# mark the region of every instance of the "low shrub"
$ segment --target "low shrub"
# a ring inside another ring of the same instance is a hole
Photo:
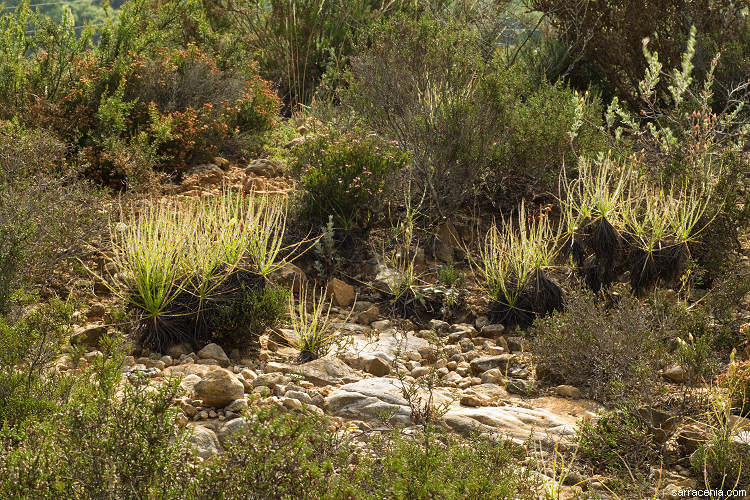
[[[750,361],[732,362],[728,367],[726,372],[719,375],[718,380],[719,386],[726,391],[733,407],[743,416],[750,415]]]
[[[216,326],[215,333],[221,340],[259,348],[259,338],[267,329],[272,328],[279,324],[283,318],[287,308],[289,297],[291,293],[289,289],[279,286],[272,285],[253,290],[242,289],[237,292],[244,297],[237,302],[218,306],[214,320]]]
[[[171,405],[178,389],[177,380],[158,387],[149,386],[148,380],[136,379],[122,383],[122,357],[107,349],[105,355],[94,361],[94,365],[74,380],[69,395],[53,414],[19,430],[14,434],[0,435],[0,494],[5,498],[29,498],[52,499],[61,497],[132,498],[159,498],[165,486],[177,481],[190,454],[185,447],[185,434],[174,424],[178,410]],[[54,379],[45,378],[44,383],[52,383]]]
[[[647,474],[649,465],[658,459],[659,455],[657,446],[646,425],[638,414],[628,405],[622,405],[617,408],[600,416],[597,421],[583,421],[577,429],[578,455],[581,459],[592,465],[600,473],[615,473],[621,476],[630,477],[629,473],[640,475]]]
[[[16,294],[12,302],[14,311],[7,315],[0,316],[0,430],[18,425],[28,418],[43,418],[56,410],[58,398],[65,390],[68,384],[64,377],[49,370],[61,354],[63,346],[68,342],[71,331],[72,306],[54,298],[46,303],[38,303],[38,296],[32,295],[20,297]]]
[[[340,135],[332,131],[309,138],[295,148],[295,158],[290,169],[300,178],[302,190],[300,196],[300,217],[314,227],[325,226],[332,214],[335,226],[346,231],[356,228],[367,228],[381,209],[382,195],[389,175],[402,169],[408,164],[408,156],[390,144],[374,136],[359,137],[353,133]]]
[[[660,388],[659,367],[668,358],[663,340],[670,335],[662,326],[662,318],[652,306],[629,295],[624,295],[610,307],[606,304],[597,300],[593,294],[574,290],[566,298],[564,311],[539,320],[530,332],[533,336],[533,352],[537,365],[537,373],[557,383],[565,383],[578,387],[591,398],[604,402],[614,402],[624,398],[648,401]]]
[[[0,312],[8,311],[10,296],[19,288],[33,289],[40,281],[44,281],[60,262],[80,252],[88,238],[105,224],[96,210],[101,193],[80,178],[82,168],[64,161],[66,146],[43,131],[28,129],[14,122],[0,121]]]

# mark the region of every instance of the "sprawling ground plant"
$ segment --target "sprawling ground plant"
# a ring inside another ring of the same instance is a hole
[[[177,342],[198,343],[208,338],[214,333],[214,315],[218,306],[226,307],[238,304],[248,292],[264,288],[266,276],[275,269],[285,227],[285,210],[283,202],[275,199],[259,198],[228,192],[216,198],[200,201],[185,201],[153,200],[142,204],[139,211],[131,208],[129,225],[118,225],[113,228],[112,235],[115,246],[115,260],[121,272],[117,288],[138,316],[138,337],[144,344],[160,347]]]

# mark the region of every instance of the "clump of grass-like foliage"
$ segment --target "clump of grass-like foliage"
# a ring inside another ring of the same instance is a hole
[[[240,302],[246,293],[264,288],[266,276],[275,269],[285,227],[285,208],[282,201],[274,198],[256,197],[227,192],[218,197],[198,201],[152,200],[132,208],[129,214],[130,224],[113,227],[114,259],[119,269],[119,278],[115,287],[137,316],[137,338],[145,345],[157,348],[180,342],[188,342],[194,345],[209,339],[214,333],[214,318],[217,307]]]
[[[611,285],[623,273],[629,270],[631,286],[636,293],[642,294],[659,282],[672,283],[679,277],[689,256],[689,245],[711,219],[709,208],[716,203],[713,184],[709,180],[717,176],[709,175],[706,182],[694,182],[688,186],[663,188],[640,173],[639,163],[634,159],[632,163],[617,162],[609,156],[600,155],[596,160],[580,159],[577,178],[569,180],[564,172],[560,183],[565,194],[561,198],[563,221],[567,235],[565,246],[573,263],[583,275],[588,286],[596,292]]]
[[[291,323],[297,339],[297,344],[300,351],[299,361],[303,363],[316,359],[327,354],[337,339],[337,333],[332,332],[332,320],[330,316],[331,304],[329,300],[326,308],[325,291],[321,291],[320,295],[312,292],[310,304],[312,306],[308,310],[308,291],[306,287],[302,287],[297,305],[292,294],[289,298],[289,308],[291,312]]]
[[[507,327],[528,327],[537,316],[548,314],[555,310],[562,310],[562,289],[546,275],[557,252],[556,236],[545,213],[527,218],[525,206],[522,202],[519,213],[518,225],[515,229],[509,222],[503,221],[502,231],[495,224],[491,227],[479,252],[479,270],[484,279],[484,289],[493,301],[491,314],[493,320],[503,324]]]

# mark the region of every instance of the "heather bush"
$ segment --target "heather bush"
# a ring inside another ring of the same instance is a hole
[[[585,118],[593,119],[598,115],[596,99],[585,100],[579,107],[580,99],[570,90],[544,82],[536,84],[524,74],[520,65],[510,65],[500,50],[482,58],[477,33],[455,22],[443,23],[424,17],[416,21],[397,15],[391,20],[377,25],[352,58],[345,101],[375,130],[396,141],[412,155],[415,176],[429,196],[436,211],[442,216],[461,205],[483,190],[498,203],[518,202],[525,195],[543,194],[551,189],[566,158],[575,158],[576,152],[590,142],[588,134],[570,134],[576,122]]]
[[[294,149],[295,158],[289,168],[300,178],[302,188],[299,201],[300,217],[314,227],[325,226],[331,215],[335,226],[346,230],[367,228],[381,209],[384,189],[390,175],[404,168],[408,162],[408,156],[389,143],[375,136],[358,137],[355,133],[340,135],[333,131],[308,138]]]
[[[58,398],[65,390],[69,382],[66,378],[48,370],[56,361],[69,337],[71,330],[70,323],[73,310],[72,306],[54,298],[47,303],[38,304],[38,296],[31,295],[23,297],[16,294],[11,303],[12,309],[9,314],[0,316],[0,430],[21,424],[27,419],[43,418],[56,410]]]
[[[100,195],[94,188],[80,178],[80,167],[64,162],[65,146],[42,131],[28,129],[15,123],[2,121],[0,125],[0,313],[8,310],[10,296],[20,287],[33,288],[51,272],[59,263],[81,251],[86,241],[104,222],[97,218],[96,209]]]
[[[625,397],[649,402],[658,393],[660,384],[659,368],[667,356],[663,340],[669,333],[663,328],[659,308],[651,304],[642,302],[628,294],[619,298],[618,302],[608,307],[590,293],[575,291],[567,295],[564,306],[565,310],[539,320],[532,331],[532,351],[537,364],[537,373],[540,379],[576,386],[593,399],[604,402],[615,402]]]
[[[600,473],[614,473],[626,477],[630,474],[639,475],[648,474],[648,465],[658,459],[658,448],[646,424],[638,413],[631,405],[621,404],[616,408],[602,415],[595,421],[584,421],[577,427],[578,456]]]
[[[0,17],[0,36],[6,43],[8,53],[1,57],[0,99],[6,117],[17,116],[24,124],[53,129],[60,138],[82,150],[90,164],[89,174],[105,182],[138,184],[154,166],[169,174],[180,174],[186,166],[209,158],[225,145],[232,150],[243,149],[235,144],[272,128],[281,103],[248,59],[231,70],[224,66],[221,57],[204,38],[208,37],[204,9],[196,4],[169,3],[154,5],[147,0],[138,0],[124,4],[117,19],[96,28],[76,29],[68,16],[58,25],[24,5]],[[197,23],[201,28],[194,34],[187,27]],[[194,42],[196,38],[203,43],[203,49]],[[32,37],[25,37],[30,26]]]

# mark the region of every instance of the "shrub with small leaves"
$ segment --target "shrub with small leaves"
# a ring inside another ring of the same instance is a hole
[[[741,415],[750,415],[750,361],[734,362],[730,364],[726,372],[719,375],[718,380],[719,386],[726,390],[732,403],[732,407],[740,412]]]
[[[333,214],[335,226],[347,230],[367,227],[379,210],[382,195],[388,175],[408,166],[409,156],[395,148],[392,143],[388,143],[376,137],[355,133],[340,135],[334,132],[328,132],[308,139],[295,148],[296,157],[291,166],[293,172],[300,178],[302,186],[300,198],[301,216],[306,222],[317,227],[324,225],[328,222],[329,216]]]

